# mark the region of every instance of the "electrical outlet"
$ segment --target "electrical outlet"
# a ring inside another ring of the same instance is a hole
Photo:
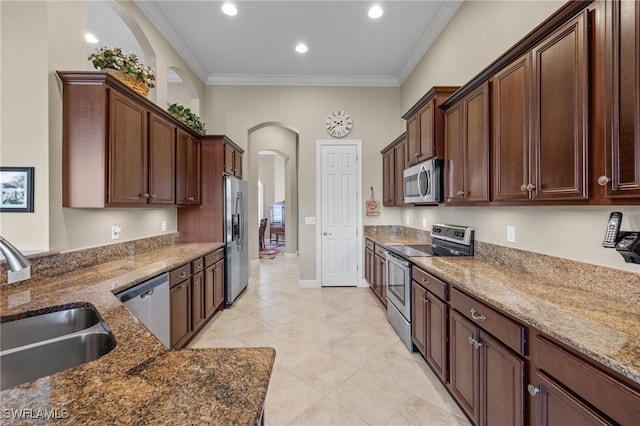
[[[118,240],[121,232],[121,226],[119,225],[112,225],[111,232],[111,236],[112,240]]]
[[[422,219],[422,224],[423,228],[426,228],[427,226],[427,219],[425,218]]]
[[[161,223],[161,232],[166,232],[167,230],[167,224],[166,220],[162,220]]]
[[[410,223],[410,217],[408,216],[406,216],[405,222],[406,220],[406,225],[409,225]]]
[[[513,226],[507,226],[507,241],[513,243],[515,243],[516,242],[515,227]]]

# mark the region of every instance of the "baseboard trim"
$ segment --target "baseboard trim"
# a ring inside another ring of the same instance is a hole
[[[320,288],[320,284],[318,280],[299,280],[299,288]]]

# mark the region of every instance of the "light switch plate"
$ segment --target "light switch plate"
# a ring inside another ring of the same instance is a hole
[[[116,240],[120,238],[119,237],[121,230],[121,226],[119,225],[112,225],[111,234],[111,236],[112,240]]]
[[[514,226],[507,226],[507,241],[509,242],[516,243],[515,228]]]
[[[311,225],[316,224],[316,218],[314,217],[305,217],[305,224],[307,224]]]

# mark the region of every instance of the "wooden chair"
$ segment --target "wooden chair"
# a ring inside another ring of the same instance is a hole
[[[265,245],[264,236],[266,229],[268,219],[266,218],[260,220],[259,231],[259,251],[261,252],[265,250]]]

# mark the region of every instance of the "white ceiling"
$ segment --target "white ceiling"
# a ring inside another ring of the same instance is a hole
[[[221,11],[222,1],[134,0],[136,4],[180,54],[193,70],[208,84],[282,84],[376,86],[398,86],[404,81],[460,6],[461,0],[445,1],[339,1],[335,0],[313,1],[271,1],[267,0],[237,1],[238,15],[234,17],[225,16]],[[135,40],[124,40],[133,37],[109,20],[119,18],[105,6],[89,2],[88,17],[89,31],[95,31],[102,45],[118,45],[127,50],[137,50]],[[368,19],[367,12],[373,3],[383,6],[384,14],[377,20]],[[293,50],[298,42],[305,42],[310,50],[301,56]]]

